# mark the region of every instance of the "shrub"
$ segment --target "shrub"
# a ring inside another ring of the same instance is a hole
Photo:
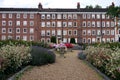
[[[78,58],[82,60],[86,59],[86,54],[82,53],[84,52],[79,52],[78,54]]]
[[[46,64],[50,63],[54,63],[55,61],[55,57],[56,57],[54,53],[51,51],[50,51],[47,49],[40,47],[34,46],[33,48],[32,46],[31,57],[32,55],[31,64],[33,65],[37,65],[37,66]]]
[[[29,47],[21,46],[13,46],[8,45],[1,47],[0,51],[0,55],[4,60],[3,64],[1,65],[3,65],[0,69],[0,71],[5,73],[6,74],[13,73],[14,72],[19,68],[24,65],[28,64],[30,60],[31,56],[30,55],[30,48]]]
[[[108,48],[100,47],[92,47],[90,46],[86,48],[85,52],[87,55],[87,57],[86,57],[89,62],[91,63],[103,72],[112,78],[114,79],[112,80],[118,80],[120,77],[119,78],[120,74],[119,70],[120,66],[120,49],[119,48],[112,50],[107,47]]]

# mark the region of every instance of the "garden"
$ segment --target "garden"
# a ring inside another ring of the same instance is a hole
[[[29,65],[33,66],[37,66],[44,65],[49,63],[50,64],[55,62],[56,57],[53,51],[49,51],[51,50],[47,49],[48,47],[47,43],[37,42],[33,42],[19,41],[11,40],[8,40],[4,41],[0,41],[0,78],[1,80],[5,80],[17,72]]]
[[[103,73],[107,75],[111,80],[119,80],[120,78],[120,43],[116,42],[117,43],[103,43],[99,44],[101,43],[98,44],[98,43],[90,45],[86,45],[88,46],[85,45],[85,50],[84,49],[83,53],[79,53],[79,58],[81,59],[85,59],[95,67]]]

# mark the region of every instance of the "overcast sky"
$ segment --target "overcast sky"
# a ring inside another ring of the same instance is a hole
[[[37,8],[38,7],[38,3],[41,2],[43,6],[43,8],[76,8],[77,2],[80,2],[80,6],[83,8],[87,5],[93,5],[93,7],[98,4],[99,5],[103,7],[104,8],[106,8],[109,4],[110,6],[113,1],[115,4],[115,6],[120,6],[120,0],[0,0],[0,7],[11,7],[15,8],[13,7],[17,8],[15,7],[20,8]]]

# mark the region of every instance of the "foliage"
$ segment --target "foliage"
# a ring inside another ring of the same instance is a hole
[[[51,37],[51,42],[54,43],[56,43],[56,37],[54,36]]]
[[[76,42],[75,43],[75,38],[71,38],[70,40],[70,44],[71,43],[75,44]]]
[[[96,9],[100,9],[103,8],[99,5],[96,5],[95,7]]]
[[[47,49],[40,47],[34,46],[33,48],[32,46],[31,57],[32,55],[31,64],[33,65],[37,65],[37,66],[46,64],[50,63],[54,63],[55,61],[56,56],[55,55],[52,51],[50,51]]]
[[[23,66],[28,64],[31,58],[30,52],[30,48],[29,47],[21,46],[16,46],[12,45],[14,46],[7,45],[2,47],[1,46],[0,53],[0,58],[4,61],[0,61],[2,62],[0,65],[1,66],[0,69],[0,75],[7,75],[15,72],[23,67]]]
[[[39,46],[43,47],[48,48],[48,44],[44,42],[38,42],[40,41],[36,42],[30,41],[16,40],[2,40],[4,41],[0,41],[0,47],[7,45],[12,45],[10,46],[15,45],[17,46],[18,45],[31,46]]]
[[[86,59],[86,54],[82,53],[84,52],[79,52],[78,54],[78,58],[82,60]]]
[[[87,5],[86,8],[89,9],[93,9],[93,6],[91,5]]]
[[[119,72],[120,66],[120,49],[118,48],[117,47],[114,51],[108,48],[102,47],[98,47],[88,46],[85,51],[85,52],[87,55],[86,59],[92,64],[102,71],[103,72],[112,78],[114,79],[112,80],[118,80],[120,77],[120,70]]]

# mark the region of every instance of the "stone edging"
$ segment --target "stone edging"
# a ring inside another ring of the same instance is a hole
[[[22,73],[29,68],[31,67],[29,66],[28,66],[24,68],[15,74],[11,77],[6,80],[15,80],[16,76]]]
[[[85,60],[84,59],[85,63],[86,63],[98,73],[105,79],[103,80],[112,80],[108,77],[103,73],[91,64],[87,61]]]

